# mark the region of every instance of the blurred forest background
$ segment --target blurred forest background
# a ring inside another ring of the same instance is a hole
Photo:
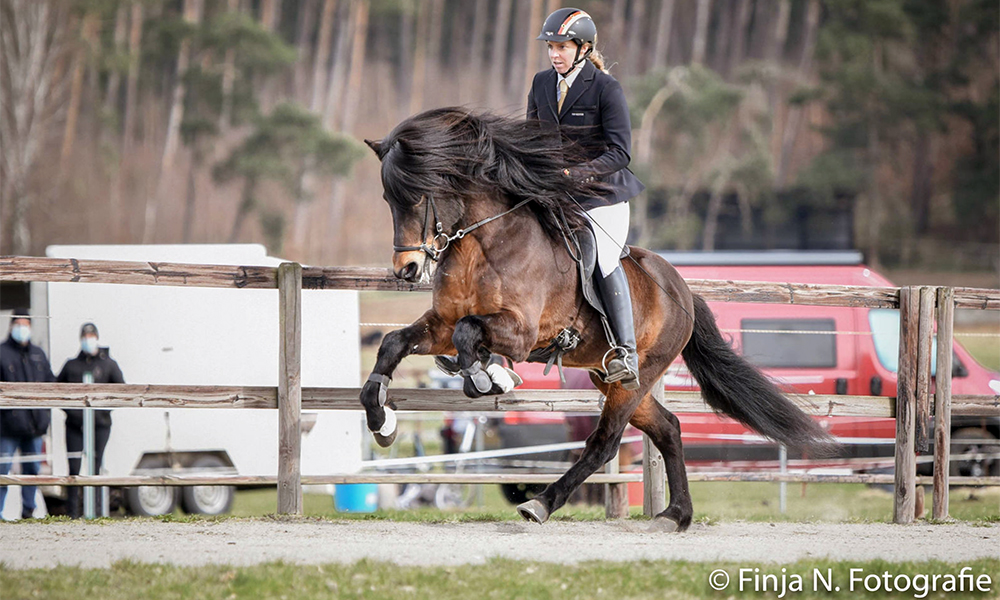
[[[273,254],[313,264],[388,264],[392,221],[382,199],[377,159],[358,141],[382,136],[407,115],[435,106],[462,105],[521,116],[532,74],[548,65],[543,43],[534,40],[546,14],[562,4],[549,0],[0,0],[0,254],[41,254],[49,243],[264,242]],[[633,126],[632,168],[650,189],[633,203],[632,242],[656,249],[781,248],[860,248],[872,264],[895,268],[998,272],[1000,246],[1000,4],[995,0],[613,0],[576,2],[598,23],[599,45],[628,94]]]

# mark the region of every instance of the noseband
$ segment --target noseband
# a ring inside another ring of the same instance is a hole
[[[422,231],[421,245],[415,246],[393,246],[395,252],[422,251],[433,261],[437,262],[442,254],[450,245],[453,241],[462,239],[468,233],[488,223],[503,217],[528,203],[531,199],[525,199],[506,211],[480,221],[466,228],[461,228],[450,235],[444,232],[444,227],[438,216],[436,206],[432,196],[426,196],[425,215]],[[430,244],[423,240],[427,240],[430,224],[430,219],[433,214],[435,234]],[[439,239],[443,240],[442,246],[437,245]]]

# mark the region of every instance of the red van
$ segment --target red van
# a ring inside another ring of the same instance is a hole
[[[733,346],[786,390],[802,394],[837,394],[895,396],[899,329],[898,310],[882,309],[724,302],[710,303],[723,334],[731,336]],[[712,253],[663,253],[685,278],[892,287],[892,282],[860,263],[860,253],[720,252]],[[777,446],[756,442],[754,433],[732,420],[712,414],[680,414],[686,461],[693,467],[725,463],[727,469],[776,466]],[[820,419],[835,436],[854,439],[833,464],[866,471],[891,463],[895,425],[893,418],[836,417]],[[1000,375],[978,364],[960,344],[955,342],[953,362],[953,394],[1000,394]],[[999,418],[954,416],[953,421],[953,452],[997,455],[997,446],[979,444],[1000,438]],[[497,428],[503,445],[515,448],[531,438],[533,445],[555,441],[551,412],[543,417],[533,413],[510,413]],[[527,388],[549,388],[560,384],[555,370],[542,377],[542,365],[515,365]],[[954,461],[952,474],[972,475],[1000,474],[1000,460],[988,457],[980,460]],[[694,390],[698,387],[679,357],[666,374],[665,387],[669,390]],[[592,387],[586,374],[567,370],[567,388]],[[922,463],[924,471],[931,465]]]

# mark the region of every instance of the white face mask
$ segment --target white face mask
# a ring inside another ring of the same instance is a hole
[[[22,345],[28,343],[31,338],[31,330],[30,326],[18,324],[13,326],[11,329],[11,337],[17,342]]]
[[[85,337],[81,338],[81,348],[83,352],[92,356],[97,354],[98,350],[98,338],[90,336]]]

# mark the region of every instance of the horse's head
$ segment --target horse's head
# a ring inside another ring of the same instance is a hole
[[[390,207],[393,221],[393,271],[396,276],[410,282],[429,282],[434,273],[437,259],[446,244],[446,237],[455,230],[465,211],[461,190],[455,186],[457,169],[455,164],[447,164],[440,160],[438,154],[418,150],[427,140],[419,139],[420,133],[403,128],[409,122],[405,122],[382,141],[366,141],[382,162],[381,175],[384,190],[383,197]],[[417,135],[420,144],[410,142]]]

